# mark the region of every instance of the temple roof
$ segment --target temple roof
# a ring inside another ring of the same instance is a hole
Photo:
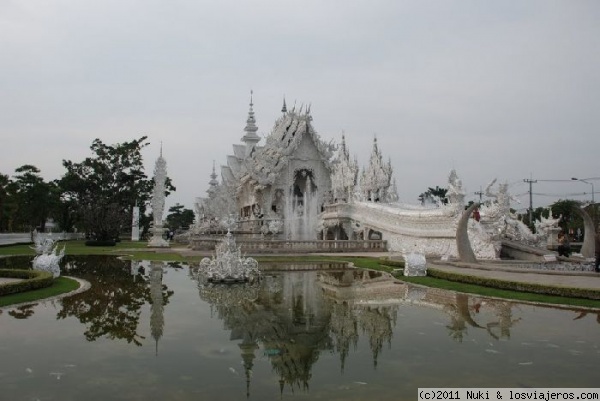
[[[262,185],[272,184],[287,165],[305,135],[309,135],[318,150],[323,161],[328,165],[333,150],[331,146],[322,142],[311,123],[312,117],[309,110],[304,112],[292,110],[283,114],[276,122],[272,132],[267,138],[264,147],[257,148],[250,158],[245,161],[247,175],[252,179]]]
[[[235,180],[235,177],[231,169],[227,166],[221,166],[221,173],[223,181],[227,183],[236,181]]]
[[[246,146],[241,144],[233,144],[234,156],[241,160],[242,160],[245,158],[245,154]]]
[[[242,164],[241,166],[240,160],[236,157],[232,155],[228,155],[227,158],[227,163],[230,169],[231,169],[235,176],[239,176],[240,175]]]

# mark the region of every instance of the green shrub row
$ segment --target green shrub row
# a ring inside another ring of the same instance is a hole
[[[586,289],[569,287],[549,286],[532,283],[525,283],[521,282],[500,280],[492,278],[479,277],[448,272],[435,269],[429,268],[426,273],[432,277],[453,281],[501,289],[542,294],[576,298],[583,298],[596,300],[600,300],[600,291],[592,289]]]
[[[0,269],[0,277],[15,278],[23,279],[23,281],[8,283],[0,285],[0,296],[22,292],[48,287],[52,285],[54,278],[51,272],[32,270]]]

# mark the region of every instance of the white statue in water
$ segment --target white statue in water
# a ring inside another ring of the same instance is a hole
[[[64,257],[65,247],[58,251],[58,247],[52,239],[48,238],[42,238],[37,234],[34,239],[35,249],[37,254],[32,263],[34,270],[47,271],[52,273],[54,278],[60,277],[60,269],[59,262]]]

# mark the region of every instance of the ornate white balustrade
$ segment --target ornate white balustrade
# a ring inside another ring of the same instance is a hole
[[[320,240],[281,240],[241,239],[236,241],[241,250],[246,253],[324,253],[347,252],[385,252],[387,248],[387,242],[379,240],[371,240],[367,241],[357,240],[328,240],[324,241]],[[190,240],[190,247],[195,250],[213,250],[220,239],[212,238],[195,238]]]

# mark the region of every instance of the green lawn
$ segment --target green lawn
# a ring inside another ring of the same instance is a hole
[[[32,302],[66,293],[75,290],[79,287],[79,283],[72,279],[64,277],[58,277],[50,287],[14,294],[0,296],[0,307],[16,304]]]
[[[65,249],[65,254],[72,255],[95,255],[118,254],[125,254],[130,250],[147,249],[147,243],[144,241],[135,242],[131,241],[122,241],[113,246],[86,246],[84,240],[79,240],[77,241],[62,241],[57,243],[57,244],[61,250],[64,245]],[[33,245],[21,244],[23,245],[0,246],[0,255],[35,255],[35,252],[32,248]]]

